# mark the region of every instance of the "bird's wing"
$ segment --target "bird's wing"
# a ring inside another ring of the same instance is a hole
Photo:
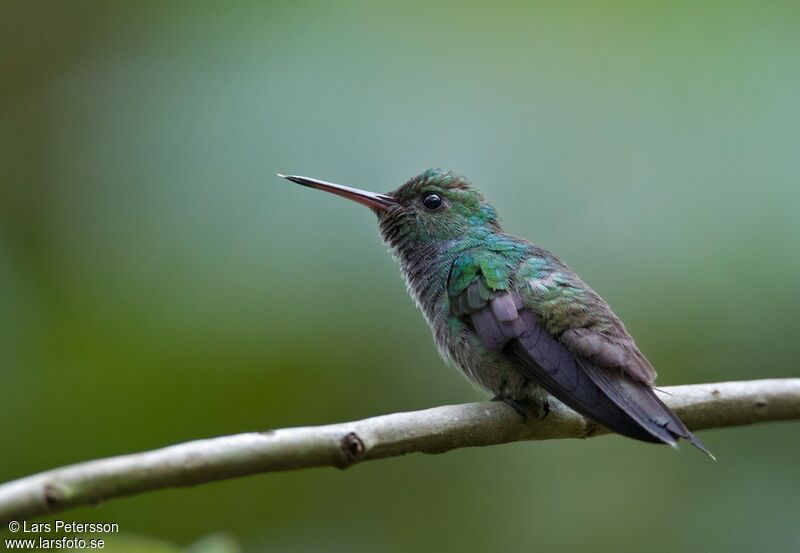
[[[551,335],[555,336],[573,353],[600,368],[626,374],[634,380],[651,385],[655,383],[656,373],[651,364],[638,349],[619,318],[614,314],[606,302],[561,261],[554,257],[544,255],[532,256],[521,263],[516,274],[519,285],[519,291],[525,307],[535,313]]]
[[[447,289],[450,300],[451,315],[461,318],[471,325],[485,347],[490,350],[501,350],[512,339],[518,336],[524,329],[518,317],[518,311],[522,306],[520,297],[510,291],[511,277],[518,263],[499,253],[484,249],[465,252],[454,260],[449,276]]]
[[[622,323],[605,301],[559,260],[552,256],[533,256],[521,263],[516,275],[522,305],[521,316],[528,322],[526,331],[512,348],[524,364],[526,357],[535,360],[542,357],[537,344],[541,336],[548,336],[572,355],[577,369],[577,374],[590,380],[605,398],[609,400],[623,412],[628,420],[620,429],[614,428],[617,420],[605,421],[588,413],[584,414],[618,432],[625,434],[632,428],[630,423],[662,442],[674,444],[678,438],[683,438],[710,455],[704,445],[690,432],[679,418],[657,397],[653,389],[656,374],[651,364],[638,349]],[[535,363],[528,362],[529,369],[535,372]]]
[[[614,431],[636,439],[674,444],[680,436],[702,449],[707,451],[682,423],[657,397],[651,387],[655,372],[605,303],[562,264],[553,259],[530,259],[520,264],[503,255],[490,252],[482,252],[457,258],[447,284],[454,315],[467,319],[486,349],[502,352],[510,358],[525,376],[580,413]],[[590,330],[593,323],[598,330]]]

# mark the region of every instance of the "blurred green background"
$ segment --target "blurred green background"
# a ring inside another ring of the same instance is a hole
[[[429,167],[447,167],[467,176],[494,202],[509,232],[530,238],[564,258],[613,305],[660,373],[660,385],[798,375],[800,291],[800,8],[796,2],[266,2],[255,3],[37,2],[4,0],[0,10],[0,482],[80,460],[147,449],[202,437],[292,425],[318,424],[485,398],[436,355],[427,327],[407,296],[397,268],[379,241],[372,213],[338,198],[300,188],[274,177],[276,171],[300,173],[382,192]],[[618,438],[517,444],[369,463],[349,470],[321,469],[262,476],[118,500],[60,517],[118,523],[123,532],[183,546],[222,531],[246,551],[712,551],[796,551],[800,546],[800,425],[778,423],[702,433],[719,463],[684,447],[679,453]]]

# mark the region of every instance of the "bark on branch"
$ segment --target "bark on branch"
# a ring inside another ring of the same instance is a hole
[[[322,466],[346,467],[357,462],[397,456],[415,452],[439,453],[462,447],[484,446],[518,441],[591,437],[608,432],[560,404],[555,404],[546,419],[523,422],[513,410],[500,402],[481,402],[379,416],[358,421],[312,427],[291,428],[241,434],[194,441],[145,452],[91,461],[55,469],[0,485],[0,521],[20,520],[119,497],[165,488],[187,486],[259,473]],[[688,385],[665,388],[664,400],[692,430],[744,425],[768,421],[800,419],[800,378]]]

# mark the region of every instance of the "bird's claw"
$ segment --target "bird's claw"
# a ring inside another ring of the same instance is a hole
[[[518,400],[502,395],[497,395],[492,398],[492,401],[502,401],[508,405],[521,417],[523,422],[527,422],[529,413],[535,413],[538,420],[543,420],[549,415],[550,411],[549,402],[545,401],[537,401],[530,399],[522,400]]]

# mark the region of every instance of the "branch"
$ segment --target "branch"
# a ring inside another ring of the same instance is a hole
[[[156,450],[86,462],[52,470],[0,485],[0,521],[19,520],[118,497],[171,487],[182,487],[259,473],[322,466],[346,467],[357,462],[397,456],[415,452],[439,453],[463,447],[484,446],[518,441],[592,437],[608,432],[555,401],[546,419],[523,422],[512,409],[500,402],[481,402],[385,415],[352,422],[313,427],[301,427],[250,433],[193,441]],[[666,388],[664,400],[692,430],[744,425],[768,421],[800,419],[800,378],[679,386]]]

